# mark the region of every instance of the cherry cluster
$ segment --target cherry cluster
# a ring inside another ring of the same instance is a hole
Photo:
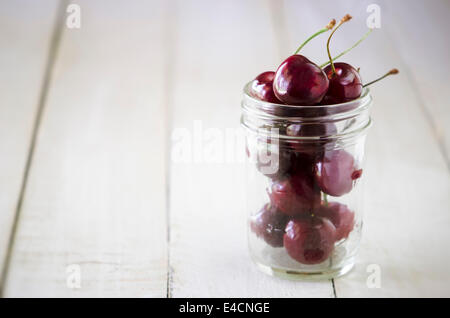
[[[351,191],[355,180],[361,176],[362,170],[357,168],[353,156],[344,150],[336,149],[312,152],[308,149],[305,153],[298,148],[292,149],[280,149],[279,166],[277,173],[265,175],[270,178],[270,184],[267,190],[270,200],[259,212],[251,217],[250,226],[254,233],[272,247],[285,247],[289,255],[294,259],[303,264],[317,264],[325,261],[333,250],[335,242],[347,238],[354,226],[354,213],[346,205],[336,202],[323,201],[328,196],[341,196]],[[256,166],[263,171],[259,161]]]
[[[336,243],[348,237],[355,224],[355,214],[346,205],[336,202],[328,202],[328,196],[338,197],[350,192],[362,173],[353,156],[345,150],[335,146],[333,141],[306,143],[291,139],[281,141],[278,151],[278,168],[275,173],[264,173],[265,163],[258,161],[256,167],[270,179],[270,184],[267,190],[270,200],[259,212],[251,217],[250,226],[254,233],[272,247],[284,247],[291,257],[302,264],[317,264],[326,260],[332,252]],[[358,69],[346,63],[334,63],[329,50],[330,39],[340,26],[351,19],[351,15],[345,15],[335,28],[335,20],[306,40],[293,55],[284,60],[275,72],[271,71],[260,74],[250,84],[250,95],[264,102],[294,106],[330,105],[348,102],[360,97],[364,86],[369,85],[389,75],[399,73],[395,68],[380,78],[363,86]],[[330,64],[322,68],[304,56],[297,54],[303,46],[316,36],[328,30],[332,30],[327,42],[327,51]],[[281,134],[292,137],[332,136],[337,133],[336,125],[330,122],[313,124],[291,124],[281,127]],[[258,151],[267,151],[267,147],[262,147]],[[270,147],[270,140],[265,143]]]

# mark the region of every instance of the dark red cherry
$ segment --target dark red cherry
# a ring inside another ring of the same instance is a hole
[[[273,247],[283,247],[283,237],[285,228],[288,221],[288,217],[285,214],[281,213],[274,207],[267,203],[256,215],[251,216],[250,221],[250,227],[252,231],[256,234],[256,236],[261,238],[268,244]]]
[[[289,172],[293,175],[297,175],[297,174],[309,176],[314,177],[315,169],[315,157],[307,153],[301,152],[297,152],[299,153],[295,153],[295,157],[294,162]]]
[[[318,217],[310,217],[308,218],[300,218],[289,221],[286,227],[284,237],[284,246],[288,254],[297,261],[303,264],[317,264],[321,263],[327,259],[333,251],[336,233],[336,229],[330,220]]]
[[[260,100],[268,102],[273,103],[281,104],[282,103],[275,95],[273,89],[273,81],[275,76],[275,72],[271,71],[267,71],[260,74],[251,82],[250,91],[250,95]]]
[[[286,129],[286,133],[288,136],[307,137],[317,137],[334,135],[337,131],[336,125],[333,123],[320,123],[314,122],[310,123],[306,123],[308,122],[300,124],[293,124],[289,125]]]
[[[257,169],[263,174],[271,179],[276,180],[283,178],[289,171],[293,165],[295,160],[295,154],[292,152],[285,149],[280,148],[277,152],[269,150],[271,148],[263,148],[258,151],[258,155],[256,165]]]
[[[354,224],[354,214],[346,205],[336,202],[330,202],[327,204],[323,204],[320,208],[316,210],[316,215],[329,219],[332,222],[336,229],[336,241],[343,239],[348,237],[349,233],[353,230]]]
[[[278,68],[275,74],[273,85],[273,89],[276,97],[284,103],[292,105],[313,105],[318,103],[321,101],[328,89],[328,79],[320,67],[302,55],[292,55],[285,60]]]
[[[340,196],[351,191],[353,185],[353,181],[355,177],[355,171],[359,171],[355,167],[354,159],[352,155],[344,150],[340,149],[334,149],[332,150],[326,151],[322,159],[316,162],[315,173],[316,171],[315,178],[322,191],[333,196]],[[357,173],[360,176],[361,171]]]
[[[320,205],[320,190],[314,182],[314,177],[305,173],[302,171],[298,171],[297,173],[286,178],[287,179],[272,182],[269,193],[272,204],[285,214],[290,216],[294,216],[311,213],[313,209]]]
[[[278,127],[279,130],[278,135],[271,136],[271,138],[267,137],[259,136],[256,156],[256,167],[261,173],[270,178],[276,180],[280,179],[286,175],[294,163],[295,158],[295,153],[286,148],[283,141],[278,136],[285,134],[284,127]]]
[[[294,137],[322,137],[322,139],[312,140],[293,140],[289,141],[292,148],[295,151],[299,153],[305,153],[311,155],[315,157],[320,157],[323,153],[325,147],[331,145],[331,142],[326,139],[328,137],[337,134],[337,129],[335,123],[319,123],[315,122],[313,123],[293,124],[289,125],[286,129],[286,135]]]
[[[346,63],[334,63],[336,73],[333,73],[332,65],[328,65],[324,70],[329,80],[329,87],[327,92],[321,103],[323,104],[335,104],[347,102],[359,98],[363,87],[361,78],[359,72],[352,66]]]

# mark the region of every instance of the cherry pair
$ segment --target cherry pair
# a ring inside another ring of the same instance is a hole
[[[346,63],[334,63],[330,53],[329,45],[332,37],[336,30],[344,23],[350,20],[351,16],[347,14],[343,17],[339,23],[329,36],[326,46],[330,64],[323,69],[319,66],[304,56],[297,54],[303,46],[313,38],[320,34],[334,28],[335,21],[333,20],[324,28],[309,38],[298,48],[296,52],[281,63],[276,72],[271,71],[265,72],[257,76],[251,83],[250,92],[252,96],[264,101],[276,104],[301,105],[301,106],[318,105],[328,105],[342,103],[359,98],[361,94],[363,86],[359,70]],[[380,78],[381,79],[389,75],[399,73],[395,68]],[[378,81],[379,79],[365,85],[366,86]],[[348,50],[338,55],[341,56],[347,52]],[[357,43],[352,47],[356,46],[362,39]]]

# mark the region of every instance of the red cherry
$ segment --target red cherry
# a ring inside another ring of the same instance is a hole
[[[352,66],[346,63],[334,63],[335,73],[334,73],[331,65],[328,65],[324,70],[329,80],[329,88],[325,96],[322,101],[322,104],[329,104],[327,105],[342,103],[356,99],[360,97],[363,87],[361,78],[358,71]]]
[[[297,261],[303,264],[317,264],[321,263],[327,259],[333,251],[336,233],[336,229],[330,220],[318,217],[309,217],[302,219],[300,218],[289,221],[286,227],[284,237],[284,245],[288,254]]]
[[[283,180],[272,182],[269,194],[272,204],[278,208],[282,212],[290,216],[295,216],[311,212],[316,207],[320,205],[320,190],[314,182],[313,176],[307,174],[302,171],[297,171],[296,173]]]
[[[314,177],[315,169],[315,157],[306,153],[300,152],[299,153],[295,153],[294,162],[289,172],[293,175],[297,175],[297,174],[309,176],[313,178]]]
[[[335,123],[305,123],[303,124],[293,124],[289,125],[286,129],[286,135],[294,137],[326,137],[334,135],[338,132]],[[322,155],[326,145],[331,145],[331,143],[324,140],[301,141],[297,140],[289,142],[294,151],[311,155],[315,157],[319,157]]]
[[[316,181],[319,185],[321,190],[326,193],[333,196],[340,196],[349,192],[350,192],[353,186],[353,179],[355,170],[356,170],[353,156],[344,150],[340,149],[333,149],[335,150],[325,151],[324,157],[320,160],[316,162],[315,173],[316,171],[315,177]]]
[[[259,237],[263,239],[266,243],[273,247],[283,247],[283,238],[285,226],[288,221],[288,217],[284,214],[279,212],[276,208],[271,206],[270,204],[266,204],[257,214],[252,216],[250,220],[250,227],[253,232]]]
[[[273,81],[275,76],[275,72],[271,71],[267,71],[260,74],[251,82],[250,89],[250,95],[263,101],[273,103],[280,104],[282,103],[275,95],[273,89]]]
[[[273,85],[273,89],[276,97],[284,103],[292,105],[313,105],[320,102],[328,90],[328,79],[320,67],[302,55],[292,55],[285,60],[278,68],[275,74]]]
[[[316,210],[316,215],[329,219],[332,222],[336,229],[336,241],[343,239],[348,237],[349,233],[353,230],[354,224],[354,214],[346,205],[336,202],[330,202],[326,205],[322,206]]]
[[[289,171],[293,165],[295,160],[295,154],[288,150],[280,148],[277,153],[269,151],[271,150],[267,148],[265,149],[259,149],[258,154],[256,165],[257,169],[263,174],[268,177],[274,180],[278,180],[284,177]]]
[[[357,169],[359,170],[355,170],[352,174],[351,176],[352,180],[355,180],[361,177],[362,175],[363,170],[361,169]]]

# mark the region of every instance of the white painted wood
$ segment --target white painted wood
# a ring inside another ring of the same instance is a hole
[[[76,1],[82,8],[82,29],[65,29],[56,62],[44,116],[39,132],[36,149],[19,223],[5,292],[5,296],[14,296],[115,297],[142,296],[165,297],[167,290],[166,208],[165,200],[166,186],[165,142],[166,136],[165,116],[166,42],[165,33],[170,20],[163,1],[133,1],[133,5],[126,5],[121,1],[87,1]],[[81,289],[72,289],[67,283],[71,270],[76,270],[78,265],[81,270]]]
[[[171,297],[333,297],[332,282],[309,283],[290,282],[270,277],[258,271],[251,261],[247,250],[244,169],[244,165],[236,163],[191,162],[185,163],[172,162],[170,182],[170,231]],[[218,129],[223,133],[226,128],[239,128],[240,106],[243,85],[262,71],[274,69],[280,60],[278,42],[275,36],[273,21],[277,2],[269,6],[267,2],[255,1],[178,1],[176,9],[177,26],[172,109],[173,129],[185,129],[193,135],[195,130],[195,120],[200,122],[205,132],[208,128]],[[201,144],[207,148],[211,143],[204,137]],[[172,144],[179,146],[180,139]]]
[[[31,1],[0,1],[0,128],[0,156],[1,160],[0,171],[0,275],[4,264],[25,169],[31,138],[45,67],[56,9],[57,1],[43,1],[39,3]]]
[[[82,10],[82,29],[64,30],[24,199],[5,292],[5,296],[165,296],[182,297],[333,297],[332,282],[305,283],[284,281],[264,275],[254,267],[247,253],[244,169],[241,163],[167,162],[166,147],[178,145],[175,141],[167,145],[167,129],[185,129],[192,135],[199,120],[204,128],[238,128],[242,85],[261,71],[275,68],[283,58],[291,54],[302,40],[334,18],[338,19],[348,11],[355,19],[341,29],[332,43],[334,53],[345,49],[365,32],[366,6],[374,1],[293,1],[147,1],[86,1],[78,1]],[[364,296],[373,297],[450,296],[450,251],[447,247],[450,199],[450,183],[444,154],[449,150],[448,107],[444,94],[448,83],[446,2],[437,0],[426,4],[408,1],[408,8],[382,1],[382,28],[376,31],[359,47],[342,59],[360,67],[364,80],[375,78],[392,67],[399,67],[401,74],[373,87],[375,102],[373,113],[374,123],[367,142],[365,226],[357,267],[348,275],[335,280],[336,297]],[[0,130],[1,172],[0,260],[4,257],[21,181],[57,2],[48,1],[37,6],[30,2],[0,2]],[[325,35],[306,46],[303,53],[319,63],[326,60]],[[366,284],[369,264],[378,264],[381,270],[381,289],[369,289]],[[81,289],[67,288],[68,269],[81,268]],[[168,208],[165,202],[167,182],[164,175],[170,164],[170,195]],[[170,211],[170,245],[166,241],[166,208]]]
[[[448,229],[450,222],[450,185],[447,167],[434,133],[425,117],[421,103],[431,92],[422,96],[422,89],[418,90],[416,85],[412,85],[410,76],[415,65],[398,53],[391,34],[397,26],[395,18],[400,13],[396,11],[384,16],[382,7],[382,28],[376,31],[359,47],[341,59],[361,68],[363,79],[367,81],[378,76],[393,67],[399,68],[401,73],[395,78],[391,78],[373,86],[372,91],[375,102],[373,110],[374,123],[367,142],[367,166],[364,173],[366,181],[365,226],[357,266],[349,275],[335,280],[337,297],[364,296],[373,297],[450,296],[450,273],[448,269],[450,262],[450,250],[447,246],[450,236]],[[317,29],[332,17],[338,19],[346,13],[352,14],[355,18],[337,32],[332,44],[336,53],[349,46],[364,33],[367,5],[373,1],[341,1],[331,7],[329,1],[315,1],[313,6],[297,1],[287,1],[285,7],[287,25],[290,38],[297,40],[297,30],[308,29],[300,35],[300,39]],[[366,270],[369,264],[378,264],[381,270],[381,288],[369,289],[366,284],[369,274]],[[325,54],[326,36],[312,44],[303,52],[321,62]],[[438,101],[443,100],[445,90],[433,91]],[[420,29],[421,24],[410,24],[411,31]],[[415,10],[407,13],[418,15],[421,11]],[[433,86],[434,82],[430,80],[429,85]],[[295,49],[295,43],[290,46]]]
[[[392,39],[392,44],[398,53],[409,66],[409,79],[418,100],[437,138],[442,146],[442,151],[446,157],[447,163],[450,168],[450,128],[448,124],[450,120],[450,115],[448,98],[446,91],[450,85],[450,79],[448,75],[450,71],[450,62],[449,58],[450,46],[448,35],[450,24],[448,17],[450,10],[450,2],[445,0],[435,0],[429,3],[417,0],[406,3],[395,1],[384,1],[383,6],[386,12],[387,22],[396,27],[389,27]]]

